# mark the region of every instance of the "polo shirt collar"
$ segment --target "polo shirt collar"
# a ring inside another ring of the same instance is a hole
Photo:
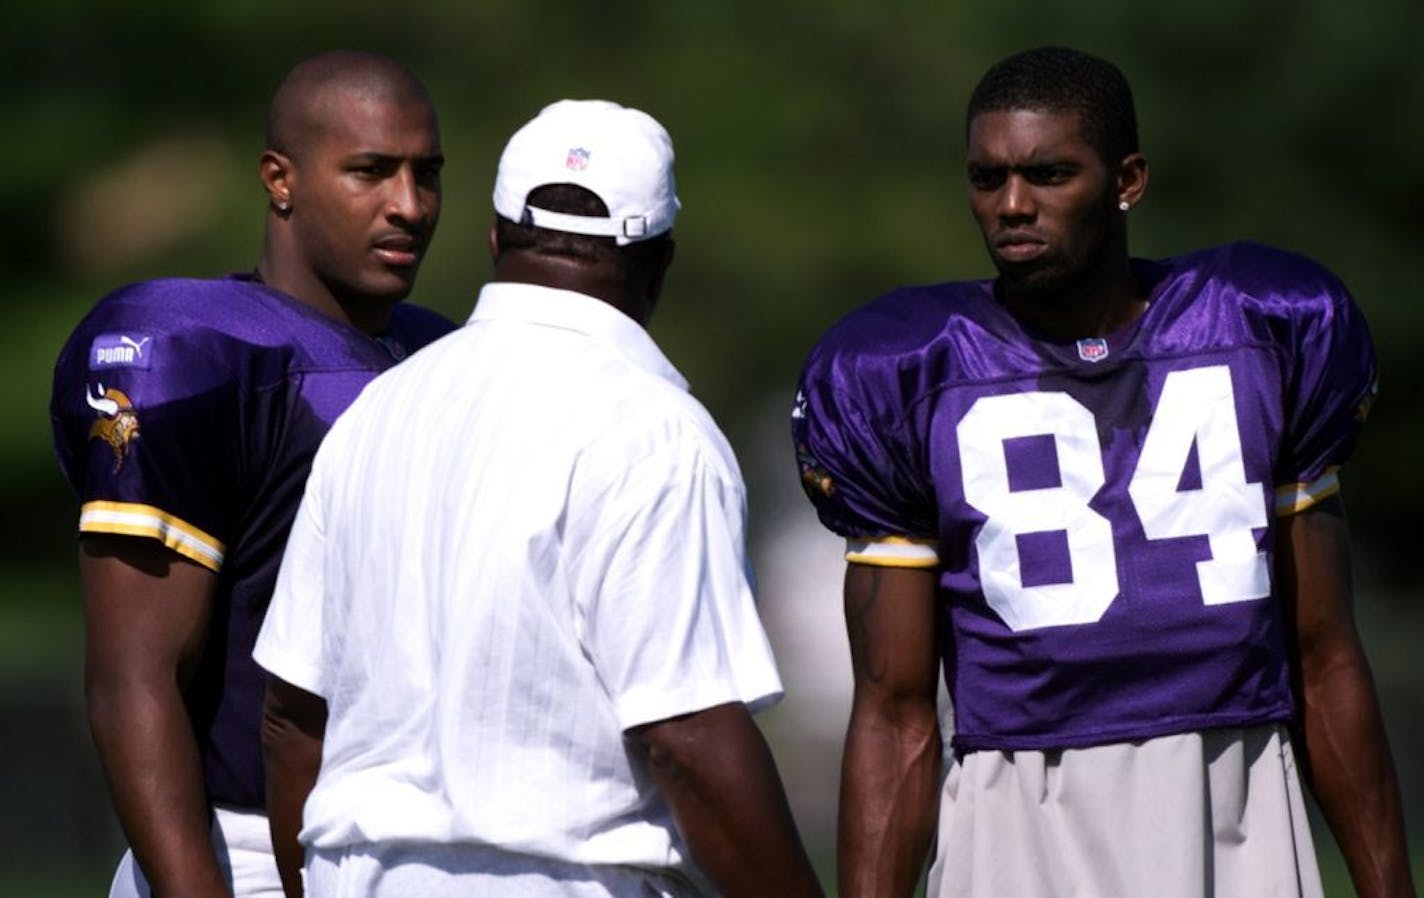
[[[668,381],[684,391],[688,390],[688,383],[661,351],[644,328],[616,308],[596,298],[576,292],[523,283],[491,282],[483,286],[468,322],[507,321],[552,327],[578,332],[610,347],[639,367]]]

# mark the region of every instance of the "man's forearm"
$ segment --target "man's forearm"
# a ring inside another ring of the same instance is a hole
[[[1350,870],[1351,877],[1360,898],[1378,898],[1414,895],[1395,769],[1384,732],[1377,699],[1366,661],[1361,654],[1347,654],[1324,670],[1308,671],[1304,679],[1303,764],[1308,781]]]
[[[305,801],[316,781],[320,764],[320,742],[312,752],[306,747],[281,738],[268,736],[274,724],[264,720],[264,747],[269,825],[277,868],[286,898],[302,898],[304,893],[301,875],[305,852],[298,839],[302,824],[302,814]]]
[[[89,683],[87,690],[89,724],[122,828],[137,861],[155,896],[229,896],[231,891],[219,867],[211,837],[211,814],[202,780],[201,764],[190,721],[175,683],[143,686],[131,683]]]
[[[838,840],[838,879],[841,898],[895,898],[913,893],[927,856],[936,820],[941,758],[941,740],[934,709],[890,718],[858,703],[851,715],[842,767]]]
[[[936,636],[937,578],[932,569],[885,568],[852,563],[847,566],[844,599],[855,689],[842,766],[838,846],[838,882],[842,898],[895,898],[911,895],[924,863],[936,819],[941,758],[941,739],[937,709],[937,680],[940,652]]]
[[[1296,690],[1300,701],[1300,756],[1303,772],[1325,815],[1361,896],[1413,896],[1397,782],[1370,670],[1354,621],[1349,538],[1342,501],[1336,496],[1285,520],[1277,539],[1277,583],[1294,640]]]
[[[761,734],[742,704],[731,704],[655,726],[657,733],[648,740],[650,769],[697,864],[727,898],[742,896],[820,896],[821,889],[797,832],[772,755]]]
[[[325,700],[275,676],[269,676],[264,702],[261,738],[263,751],[269,824],[276,864],[286,898],[302,898],[304,891],[301,874],[306,853],[298,838],[302,826],[304,805],[319,776],[327,713]]]

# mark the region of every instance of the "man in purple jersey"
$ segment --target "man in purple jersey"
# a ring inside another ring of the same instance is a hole
[[[1369,669],[1353,623],[1347,530],[1337,480],[1375,394],[1375,365],[1367,327],[1343,285],[1312,261],[1262,246],[1241,243],[1156,262],[1129,257],[1125,220],[1148,186],[1129,87],[1114,65],[1076,51],[1042,47],[995,64],[976,87],[966,117],[969,202],[998,273],[997,279],[899,289],[848,315],[820,340],[805,366],[791,421],[803,483],[824,524],[848,539],[845,609],[856,685],[842,776],[839,859],[841,895],[909,895],[938,826],[930,893],[942,896],[1245,896],[1321,894],[1296,763],[1320,803],[1361,895],[1413,895],[1396,782]],[[956,712],[952,759],[943,780],[935,694],[940,666]]]
[[[312,458],[330,423],[376,374],[453,327],[438,315],[399,303],[409,292],[438,219],[442,157],[435,113],[427,92],[409,69],[383,56],[341,50],[307,59],[288,74],[273,96],[259,174],[268,199],[263,253],[254,272],[216,280],[158,280],[127,286],[101,299],[70,336],[56,363],[51,408],[55,446],[63,471],[81,499],[79,563],[86,618],[86,693],[90,726],[130,850],[115,877],[111,895],[281,895],[266,819],[260,739],[264,678],[250,657]]]

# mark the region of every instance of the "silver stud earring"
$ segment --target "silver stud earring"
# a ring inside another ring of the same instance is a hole
[[[1131,207],[1129,202],[1125,200],[1121,200],[1118,205],[1118,208],[1123,212],[1127,212]]]
[[[289,210],[289,203],[285,201],[276,201],[276,207],[278,211],[284,213]]]

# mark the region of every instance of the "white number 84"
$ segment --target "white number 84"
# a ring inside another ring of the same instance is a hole
[[[1092,623],[1100,619],[1120,592],[1111,522],[1088,505],[1106,482],[1094,415],[1071,396],[1060,392],[1031,392],[979,398],[960,422],[957,431],[966,501],[988,517],[976,539],[982,588],[991,607],[1013,631]],[[1266,555],[1258,550],[1252,530],[1267,526],[1267,503],[1261,484],[1246,481],[1230,370],[1225,365],[1170,372],[1166,377],[1128,492],[1149,540],[1207,535],[1212,558],[1197,563],[1196,572],[1203,602],[1209,605],[1261,599],[1269,595],[1270,581]],[[1003,441],[1031,436],[1052,436],[1060,470],[1059,486],[1011,491]],[[1024,586],[1017,536],[1056,530],[1066,534],[1072,572],[1072,582]],[[1195,442],[1202,487],[1186,491],[1177,489]]]

